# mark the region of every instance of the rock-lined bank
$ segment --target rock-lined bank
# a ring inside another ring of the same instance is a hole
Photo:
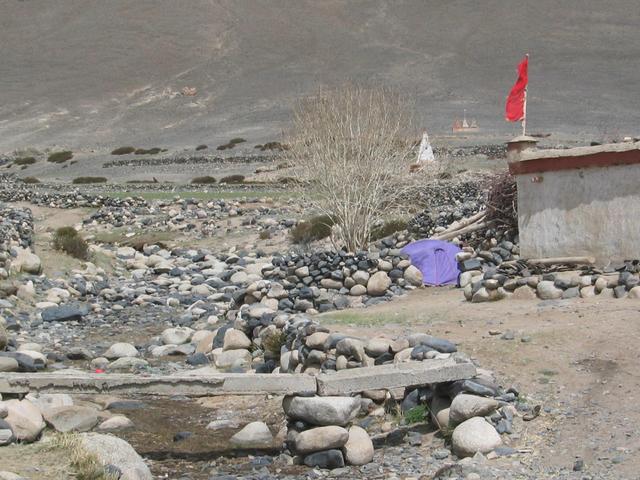
[[[515,299],[536,299],[547,300],[581,298],[619,298],[640,299],[640,290],[639,261],[627,263],[617,271],[613,269],[606,271],[585,266],[582,270],[574,270],[540,273],[524,270],[516,274],[509,270],[496,269],[487,271],[473,270],[465,272],[460,276],[460,285],[463,289],[465,298],[476,303],[510,298]]]

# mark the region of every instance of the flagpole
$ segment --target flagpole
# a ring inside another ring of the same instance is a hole
[[[523,110],[522,131],[522,135],[525,136],[526,134],[526,126],[527,104],[528,82],[528,78],[527,83],[524,90],[524,97]],[[529,55],[528,53],[526,54],[527,60],[527,64],[528,66],[528,61]]]

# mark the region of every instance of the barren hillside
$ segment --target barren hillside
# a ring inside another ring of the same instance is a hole
[[[503,99],[514,79],[516,65],[525,51],[531,53],[529,110],[531,129],[537,131],[635,134],[640,99],[637,95],[640,11],[636,0],[617,0],[605,3],[593,0],[535,0],[515,3],[495,0],[408,0],[404,1],[336,0],[110,0],[5,0],[0,7],[0,152],[32,146],[110,147],[133,143],[137,145],[187,146],[240,135],[256,142],[276,138],[285,125],[292,101],[321,84],[331,84],[348,79],[382,82],[397,87],[416,98],[419,122],[436,132],[444,132],[464,109],[489,133],[514,133],[517,128],[502,121]],[[193,96],[180,94],[185,87],[196,90]]]

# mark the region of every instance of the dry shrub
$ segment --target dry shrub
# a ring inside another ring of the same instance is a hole
[[[70,151],[63,151],[59,152],[52,153],[48,156],[47,160],[48,162],[57,163],[63,163],[73,158],[73,153]]]
[[[226,176],[220,179],[220,183],[231,184],[239,184],[244,183],[245,179],[245,175],[234,174],[236,175],[232,175]]]
[[[161,148],[157,147],[152,147],[154,148],[147,149],[139,148],[134,151],[135,156],[136,155],[149,155],[147,154],[153,155],[157,154],[161,152]]]
[[[267,240],[271,238],[271,232],[268,230],[261,230],[259,234],[259,238],[262,240]]]
[[[36,184],[41,183],[39,179],[35,177],[25,177],[21,180],[26,184]]]
[[[35,164],[37,160],[33,157],[23,157],[21,158],[17,158],[12,162],[16,165],[21,166],[25,166]]]
[[[202,145],[198,145],[195,149],[197,151],[199,151],[204,150],[208,148],[208,146],[204,144],[200,144]]]
[[[125,146],[114,149],[111,153],[113,155],[124,155],[134,153],[136,150],[136,148],[131,146]]]
[[[200,177],[196,177],[191,180],[191,184],[214,184],[216,183],[216,179],[214,177],[210,176],[202,176]]]
[[[373,241],[382,239],[394,234],[394,233],[408,229],[408,222],[403,219],[391,219],[393,220],[388,220],[378,226],[373,227],[371,233],[371,240]]]
[[[106,183],[108,178],[104,177],[99,177],[87,176],[85,177],[77,177],[72,180],[73,185],[74,184],[85,184],[102,183]]]
[[[408,172],[413,147],[407,136],[411,129],[411,120],[408,107],[403,97],[385,88],[380,87],[368,88],[351,84],[332,90],[321,90],[317,95],[301,100],[295,108],[293,126],[286,158],[299,168],[301,175],[308,183],[301,190],[302,195],[322,212],[330,217],[338,227],[336,241],[352,251],[368,247],[373,224],[392,210],[401,194],[402,181],[398,179],[400,173]]]
[[[319,215],[321,216],[316,216],[306,221],[299,222],[296,226],[292,228],[290,234],[292,242],[298,244],[305,245],[313,241],[317,241],[330,237],[334,223],[333,219],[327,215]]]
[[[495,175],[488,180],[487,192],[487,220],[492,220],[504,226],[517,229],[518,225],[517,204],[517,187],[515,178],[507,171]]]
[[[70,463],[75,473],[74,477],[78,480],[117,480],[120,476],[109,472],[95,454],[89,451],[85,448],[77,434],[73,433],[63,433],[54,435],[53,440],[50,444],[52,448],[60,449],[64,452],[64,456]]]
[[[85,260],[88,258],[88,244],[78,233],[73,227],[61,227],[56,230],[53,239],[53,245],[56,250],[62,251],[78,259]]]
[[[8,343],[8,334],[5,327],[1,322],[0,324],[0,351],[3,351],[6,347]]]

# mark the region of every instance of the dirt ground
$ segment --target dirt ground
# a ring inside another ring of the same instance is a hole
[[[528,424],[528,432],[515,432],[521,436],[514,446],[533,449],[523,462],[572,470],[575,460],[584,459],[584,471],[596,475],[606,472],[609,478],[640,479],[640,460],[637,455],[640,445],[640,437],[637,428],[640,418],[637,402],[640,397],[640,374],[638,370],[638,346],[640,338],[640,302],[626,299],[578,299],[555,301],[532,301],[508,300],[493,303],[475,304],[464,301],[461,291],[453,289],[428,288],[415,291],[406,297],[365,309],[348,311],[346,320],[338,314],[327,315],[324,323],[344,332],[370,337],[422,331],[456,341],[459,349],[478,361],[481,367],[493,370],[504,387],[515,386],[534,404],[542,404],[543,412],[540,418]],[[509,331],[515,334],[513,340],[501,339],[502,335]],[[365,326],[369,318],[374,324]]]

